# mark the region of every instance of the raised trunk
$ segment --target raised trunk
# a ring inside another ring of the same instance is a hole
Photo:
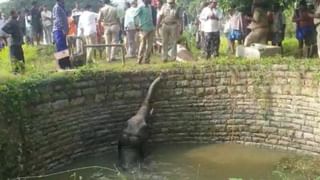
[[[145,117],[147,116],[150,110],[150,101],[155,85],[161,80],[161,76],[159,76],[159,77],[155,79],[149,87],[148,92],[140,108],[137,113],[137,114],[142,115]]]

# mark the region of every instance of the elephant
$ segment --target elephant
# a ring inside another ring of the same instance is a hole
[[[144,159],[146,155],[145,148],[146,143],[149,137],[148,127],[147,120],[151,112],[150,104],[150,100],[155,87],[162,78],[162,75],[161,75],[155,79],[150,86],[147,94],[140,108],[136,114],[127,121],[126,126],[123,130],[120,136],[118,143],[118,153],[119,165],[121,169],[126,170],[131,169],[138,166]]]

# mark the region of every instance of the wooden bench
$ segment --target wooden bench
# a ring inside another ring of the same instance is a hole
[[[125,48],[123,44],[95,44],[87,45],[85,42],[84,38],[77,36],[73,36],[75,37],[70,37],[69,36],[68,41],[70,40],[74,41],[78,40],[82,43],[81,44],[80,52],[78,53],[75,52],[75,46],[74,48],[72,44],[67,45],[69,46],[69,52],[71,57],[78,56],[84,56],[85,59],[86,57],[86,53],[87,48],[91,48],[98,49],[109,47],[117,47],[121,49],[122,57],[122,64],[125,65],[125,52],[126,52]],[[87,62],[87,61],[88,60],[84,61]]]

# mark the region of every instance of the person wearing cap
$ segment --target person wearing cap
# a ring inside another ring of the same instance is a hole
[[[167,3],[163,5],[159,13],[158,26],[159,27],[163,27],[161,28],[162,46],[162,59],[165,63],[169,58],[169,54],[168,56],[169,48],[169,44],[171,47],[171,55],[170,60],[176,61],[177,51],[177,41],[179,36],[179,32],[181,35],[182,29],[182,12],[180,8],[176,6],[175,0],[167,0]]]
[[[102,22],[104,27],[104,32],[105,40],[106,44],[116,44],[118,41],[118,37],[120,30],[120,20],[117,8],[111,5],[111,1],[109,0],[104,0],[105,6],[100,9],[98,17],[98,23]],[[115,47],[107,47],[106,50],[107,52],[108,62],[115,60]]]
[[[265,7],[265,3],[261,2],[256,2],[253,6],[253,17],[247,19],[251,21],[251,22],[248,27],[251,31],[245,39],[244,44],[244,46],[249,46],[254,43],[257,43],[266,44],[267,42],[269,30],[269,26],[267,13],[264,9]]]
[[[206,59],[208,59],[213,55],[214,57],[218,57],[219,55],[220,41],[220,21],[222,18],[222,14],[221,10],[217,8],[217,0],[211,0],[208,6],[203,9],[200,15],[200,19],[204,33],[205,33],[205,43]]]

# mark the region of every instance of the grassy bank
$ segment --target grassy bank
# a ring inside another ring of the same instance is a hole
[[[85,71],[113,71],[117,72],[130,71],[156,71],[168,69],[173,69],[181,67],[189,67],[196,66],[200,67],[204,66],[225,65],[254,65],[259,64],[263,65],[282,64],[287,64],[292,67],[298,67],[302,65],[309,67],[320,67],[319,59],[302,59],[296,58],[298,53],[297,48],[297,43],[295,39],[291,38],[292,39],[286,39],[284,43],[284,57],[279,56],[275,57],[264,58],[257,60],[238,58],[226,54],[227,50],[226,40],[223,38],[220,51],[222,55],[218,58],[207,61],[202,59],[199,51],[192,47],[192,51],[195,57],[195,61],[186,63],[173,62],[165,63],[165,64],[161,62],[159,54],[153,55],[150,65],[136,65],[136,59],[128,59],[125,66],[122,65],[120,60],[112,63],[107,63],[105,59],[98,59],[97,63],[88,65],[72,70],[72,73],[77,73]],[[53,56],[54,50],[54,46],[40,46],[38,47],[25,45],[24,48],[26,63],[26,72],[21,75],[13,75],[11,71],[11,67],[8,50],[7,48],[0,52],[0,83],[3,83],[9,80],[18,80],[39,79],[64,75],[65,73],[56,72],[56,63]]]

